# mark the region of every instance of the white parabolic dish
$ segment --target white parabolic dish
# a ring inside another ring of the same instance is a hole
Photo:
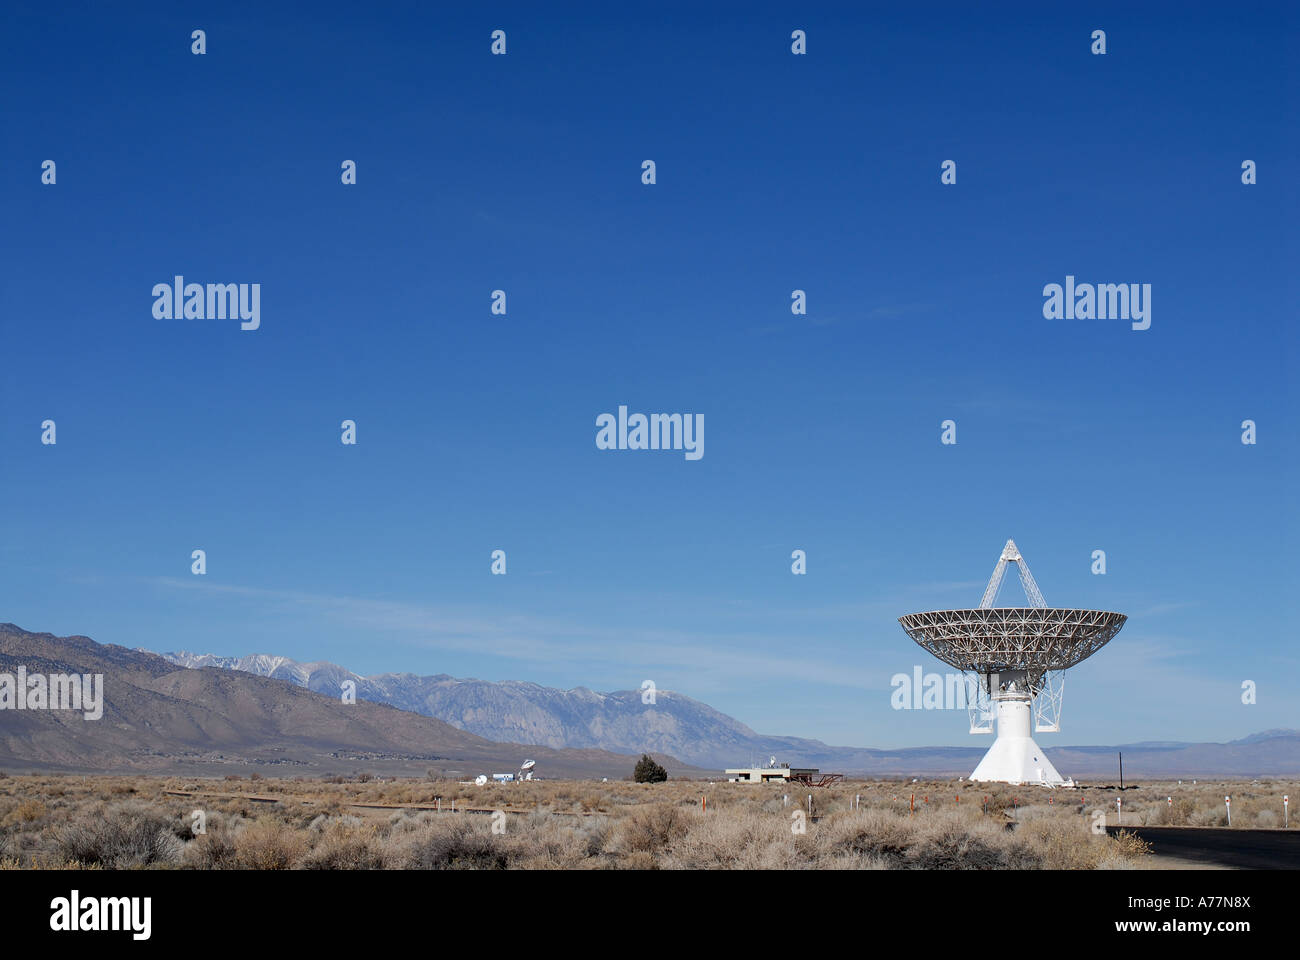
[[[1047,607],[1013,540],[1008,540],[979,608],[932,611],[905,615],[898,620],[910,637],[919,645],[944,662],[964,672],[976,674],[992,706],[997,726],[997,739],[971,776],[971,780],[1056,785],[1066,783],[1031,736],[1031,723],[1033,700],[1047,689],[1049,674],[1067,669],[1095,653],[1118,633],[1128,616],[1106,611]],[[1008,563],[1016,563],[1031,607],[992,607]]]

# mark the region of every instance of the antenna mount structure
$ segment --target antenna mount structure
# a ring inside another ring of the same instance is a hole
[[[1047,605],[1026,563],[1012,539],[1008,539],[987,586],[980,604],[981,609],[991,609],[1001,588],[1008,563],[1014,563],[1025,593],[1031,607],[1046,608]]]
[[[916,643],[946,663],[966,673],[974,694],[969,700],[972,733],[998,733],[993,744],[970,778],[976,781],[1068,785],[1031,737],[1031,717],[1034,732],[1058,732],[1065,670],[1096,652],[1117,634],[1127,620],[1126,615],[1103,611],[1048,607],[1014,540],[1007,540],[978,608],[910,614],[899,618],[904,629]],[[1009,563],[1015,564],[1029,607],[994,607]]]

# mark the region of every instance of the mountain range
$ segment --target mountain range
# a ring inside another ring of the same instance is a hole
[[[720,767],[746,765],[773,755],[792,764],[874,777],[953,776],[969,773],[987,746],[880,749],[829,746],[816,740],[758,734],[737,720],[677,692],[659,691],[653,704],[642,703],[640,691],[559,690],[534,684],[392,674],[363,677],[331,663],[298,663],[283,657],[220,658],[179,653],[164,655],[99,643],[83,636],[60,637],[0,623],[0,675],[101,674],[104,684],[102,717],[88,721],[80,710],[0,709],[0,769],[11,771],[158,773],[210,776],[243,771],[285,776],[361,772],[383,775],[475,776],[480,773],[513,772],[525,758],[536,760],[538,773],[546,777],[625,778],[641,752],[650,752],[675,776],[715,777]],[[1143,742],[1121,746],[1048,748],[1056,767],[1077,777],[1114,779],[1117,749],[1122,749],[1127,778],[1287,776],[1300,773],[1300,730],[1269,730],[1229,743]],[[357,702],[344,702],[342,684],[356,683]]]
[[[624,777],[632,771],[636,758],[597,749],[560,751],[528,744],[494,742],[430,717],[363,700],[350,704],[296,685],[242,671],[187,669],[150,652],[97,643],[84,636],[59,637],[0,623],[0,674],[15,675],[21,666],[29,675],[98,674],[103,676],[102,717],[88,721],[82,711],[43,709],[0,709],[0,770],[218,774],[240,770],[289,776],[355,772],[465,776],[517,770],[524,759],[536,759],[539,773],[557,777]],[[696,773],[671,757],[658,758],[674,775]]]
[[[653,704],[643,704],[641,690],[599,693],[583,687],[563,690],[520,681],[499,682],[397,673],[364,676],[329,662],[299,662],[280,656],[217,657],[180,651],[161,655],[178,666],[249,672],[338,698],[346,681],[356,684],[356,696],[434,718],[487,739],[536,744],[556,749],[598,749],[627,754],[648,751],[712,771],[766,761],[770,755],[797,766],[879,776],[968,774],[988,747],[988,741],[965,747],[922,747],[888,750],[828,745],[818,740],[759,734],[741,722],[681,693],[658,690]],[[1144,742],[1118,746],[1047,747],[1053,764],[1075,776],[1114,776],[1117,771],[1117,751],[1124,752],[1126,773],[1133,777],[1270,776],[1300,774],[1300,730],[1271,730],[1229,743]]]

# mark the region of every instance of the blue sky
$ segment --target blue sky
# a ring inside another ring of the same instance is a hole
[[[481,10],[319,5],[311,15],[259,6],[156,4],[65,9],[19,4],[0,42],[6,109],[0,401],[0,620],[129,646],[333,660],[360,672],[405,671],[626,690],[648,679],[708,702],[759,730],[856,745],[974,744],[962,714],[890,710],[891,675],[941,667],[908,641],[895,618],[916,610],[975,605],[1005,539],[1015,537],[1050,604],[1128,612],[1129,623],[1107,650],[1069,673],[1063,730],[1044,744],[1230,738],[1300,722],[1296,613],[1296,11],[1286,5],[825,8],[494,4]],[[192,282],[260,282],[261,329],[244,333],[233,320],[155,320],[151,288],[179,273]],[[618,409],[704,414],[706,456],[596,449],[595,418]],[[1152,322],[1043,319],[1043,286],[1070,275],[1082,282],[1152,284]],[[507,551],[507,576],[489,574],[491,550]],[[792,29],[807,30],[808,55],[790,54]],[[940,421],[957,421],[957,445],[940,445]],[[507,291],[507,316],[489,314],[492,290]],[[790,574],[793,549],[808,551],[808,575]],[[207,551],[207,576],[189,574],[193,549]],[[495,28],[507,31],[507,56],[488,53]],[[357,446],[339,443],[343,419],[357,421]],[[791,315],[793,289],[807,290],[808,315]],[[940,163],[957,161],[957,185],[940,185]],[[1108,574],[1090,574],[1092,550],[1106,550]],[[207,54],[189,53],[194,28],[207,30]],[[1107,30],[1107,55],[1088,52],[1096,28]],[[44,419],[57,421],[57,445],[39,443]],[[1245,418],[1257,421],[1258,444],[1239,442]],[[342,161],[357,162],[357,185],[340,184]],[[1241,681],[1258,683],[1258,703],[1241,704]],[[44,159],[57,161],[57,184],[39,182]],[[1244,159],[1257,162],[1258,184],[1240,183]],[[644,159],[657,162],[657,184],[640,183]]]

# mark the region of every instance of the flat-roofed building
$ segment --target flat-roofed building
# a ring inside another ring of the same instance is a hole
[[[843,775],[838,773],[824,774],[817,768],[793,768],[786,764],[770,763],[768,766],[730,769],[726,770],[729,782],[750,783],[765,783],[769,782],[790,783],[798,783],[810,786],[826,786],[841,779]]]

